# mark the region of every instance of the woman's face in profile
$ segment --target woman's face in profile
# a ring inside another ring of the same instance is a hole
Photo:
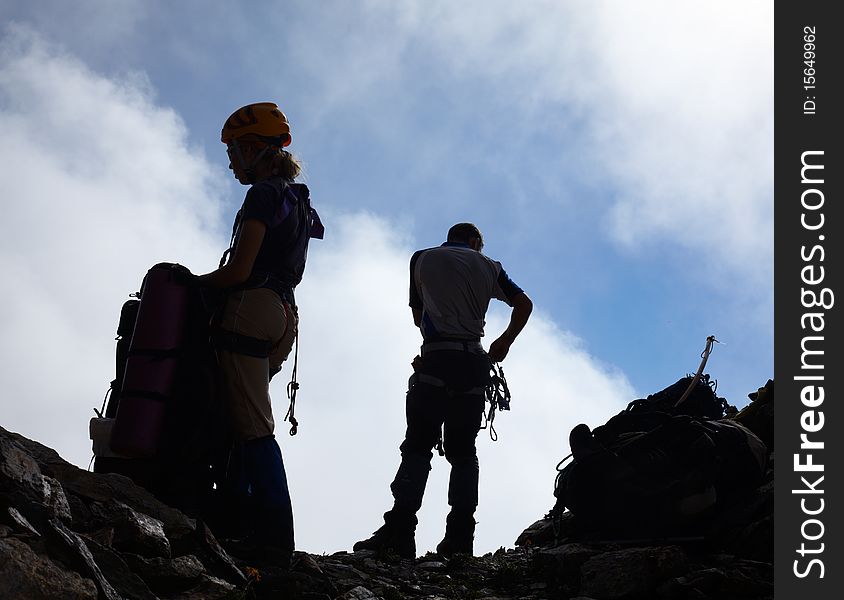
[[[249,183],[244,166],[241,162],[241,158],[244,163],[249,164],[254,156],[254,148],[248,144],[237,144],[240,151],[240,156],[233,145],[227,145],[227,151],[229,162],[229,169],[233,171],[234,176],[240,183],[245,185]]]

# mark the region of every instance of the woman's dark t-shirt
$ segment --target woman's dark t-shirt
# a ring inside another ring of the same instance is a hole
[[[248,190],[236,222],[238,237],[241,223],[247,219],[255,219],[263,223],[267,228],[261,247],[257,255],[247,287],[266,287],[274,290],[285,300],[293,302],[293,290],[302,278],[306,262],[309,237],[309,218],[310,208],[309,191],[306,185],[288,182],[281,178],[272,178],[255,184]]]

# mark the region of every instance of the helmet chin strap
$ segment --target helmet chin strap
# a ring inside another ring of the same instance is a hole
[[[242,167],[248,183],[254,185],[256,176],[255,172],[255,168],[265,155],[270,148],[270,145],[265,146],[252,161],[248,166],[247,166],[238,143],[237,144],[237,139],[233,139],[231,144],[234,149],[236,159],[237,159]]]

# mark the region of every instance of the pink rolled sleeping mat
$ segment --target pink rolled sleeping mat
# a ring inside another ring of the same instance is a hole
[[[188,288],[171,263],[161,263],[151,268],[144,279],[140,296],[141,301],[128,354],[124,379],[110,445],[113,451],[129,457],[144,458],[155,456],[158,450],[168,404],[171,400],[182,346],[185,336],[188,295]]]

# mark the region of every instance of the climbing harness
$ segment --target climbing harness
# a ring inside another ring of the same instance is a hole
[[[490,363],[490,381],[484,386],[479,386],[460,392],[456,392],[450,388],[444,380],[434,376],[418,372],[412,374],[408,382],[408,389],[412,389],[415,384],[422,383],[433,387],[440,388],[450,397],[457,395],[474,395],[483,396],[490,404],[490,408],[482,413],[484,421],[480,429],[489,429],[491,441],[498,441],[498,435],[493,424],[497,411],[510,410],[511,394],[502,367],[497,363]],[[435,342],[422,345],[423,353],[438,350],[452,350],[457,349],[471,351],[473,347],[471,342]],[[444,457],[443,439],[442,432],[439,437],[435,446],[439,455]],[[466,344],[470,344],[470,349],[465,348]]]
[[[228,351],[256,358],[267,358],[272,353],[273,342],[222,329],[221,324],[223,309],[222,305],[212,319],[212,332],[210,338],[212,345],[215,349]],[[284,421],[290,421],[291,427],[289,433],[292,436],[296,435],[298,430],[298,422],[294,416],[295,410],[296,396],[300,386],[297,380],[298,364],[298,344],[299,334],[297,326],[293,344],[294,348],[294,360],[291,379],[286,388],[289,405]],[[289,328],[290,319],[295,316],[295,307],[285,303],[285,311]],[[281,370],[279,369],[270,373],[270,380]]]
[[[484,396],[486,387],[482,386],[478,386],[461,392],[456,392],[448,386],[444,380],[434,376],[419,372],[414,372],[409,379],[408,384],[408,390],[412,389],[418,382],[433,387],[442,389],[448,397],[453,397],[457,395],[466,396]],[[445,456],[442,431],[441,429],[439,436],[435,446],[440,456]],[[423,354],[426,348],[430,353],[431,349],[427,344],[423,346]],[[440,349],[455,349],[453,348],[437,348]],[[452,342],[441,342],[447,344]]]
[[[446,341],[426,342],[421,347],[421,354],[423,357],[430,352],[449,350],[463,351],[478,354],[486,354],[480,342],[472,340],[464,341]]]
[[[221,349],[256,358],[266,358],[270,355],[272,348],[272,341],[265,340],[230,331],[217,327],[211,332],[211,341],[214,348]]]

